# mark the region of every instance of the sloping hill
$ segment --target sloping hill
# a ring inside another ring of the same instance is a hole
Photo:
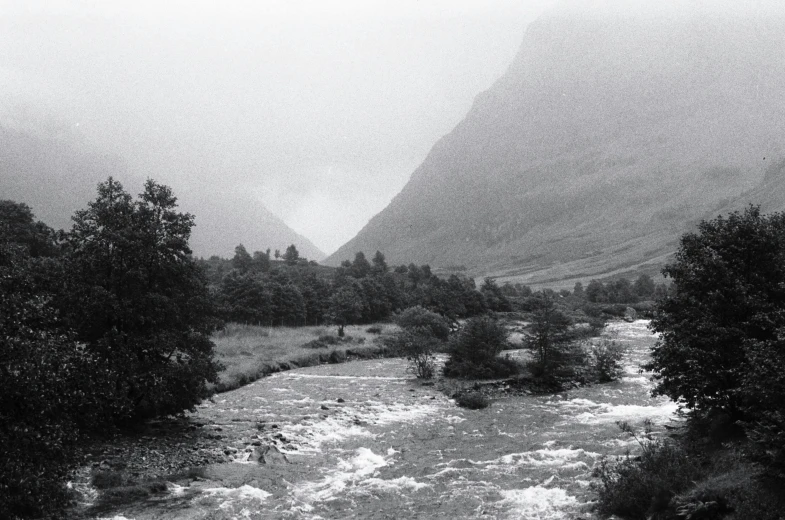
[[[0,126],[0,198],[24,202],[31,206],[37,218],[56,228],[70,228],[72,214],[95,198],[97,184],[112,175],[123,183],[126,190],[133,194],[140,192],[146,176],[130,170],[120,157],[93,149],[88,143],[72,135],[50,135],[46,132],[34,132]],[[296,233],[258,201],[246,195],[182,186],[172,185],[182,210],[193,213],[196,217],[196,225],[190,243],[195,254],[201,256],[219,255],[230,258],[237,243],[243,243],[249,251],[270,249],[283,251],[291,244],[295,244],[302,257],[321,261],[325,255],[306,238]],[[156,180],[166,183],[166,179],[150,174]]]
[[[463,121],[436,144],[400,194],[352,240],[327,259],[331,264],[353,256],[355,251],[383,251],[391,263],[429,263],[435,267],[463,264],[474,274],[532,283],[591,278],[627,272],[656,272],[677,243],[678,236],[702,217],[727,206],[729,202],[759,185],[771,160],[785,156],[785,70],[780,64],[785,51],[781,17],[726,17],[697,10],[669,15],[588,16],[574,12],[555,12],[528,27],[521,49],[506,74],[478,98]]]

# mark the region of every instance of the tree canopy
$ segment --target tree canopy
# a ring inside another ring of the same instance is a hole
[[[662,335],[653,352],[652,368],[656,371],[658,380],[656,391],[683,402],[690,408],[703,413],[723,412],[733,418],[761,424],[781,437],[785,428],[785,275],[785,213],[762,215],[758,207],[751,206],[745,210],[700,223],[697,232],[684,235],[674,261],[662,271],[674,281],[675,292],[660,301],[652,329]],[[781,441],[778,452],[783,455]]]

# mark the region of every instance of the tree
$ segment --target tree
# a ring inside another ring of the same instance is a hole
[[[508,347],[508,333],[505,327],[489,316],[482,316],[467,320],[458,335],[450,341],[450,355],[443,369],[444,375],[448,377],[461,377],[482,378],[505,377],[515,374],[519,367],[514,361],[499,357],[500,353]]]
[[[480,290],[481,293],[484,297],[488,308],[493,311],[502,312],[507,312],[511,310],[511,305],[509,301],[502,292],[499,287],[492,278],[485,278]]]
[[[589,302],[596,303],[604,303],[608,302],[608,295],[605,287],[602,282],[593,279],[589,283],[586,289],[586,297]]]
[[[640,298],[650,300],[654,296],[655,290],[655,286],[654,282],[651,277],[645,274],[641,274],[636,280],[633,285],[633,289],[636,295]]]
[[[585,293],[583,285],[580,281],[579,281],[575,283],[573,291],[573,295],[576,297],[580,298],[584,298],[585,297]]]
[[[25,203],[19,203],[9,200],[0,200],[0,241],[7,244],[12,243],[19,247],[24,247],[30,257],[49,256],[55,254],[54,231],[40,221],[36,221],[30,208]]]
[[[274,255],[276,259],[279,259],[281,256],[280,250],[276,249]]]
[[[750,206],[744,211],[700,223],[697,232],[682,236],[675,260],[664,268],[663,274],[672,279],[675,291],[658,301],[656,316],[652,323],[653,330],[662,334],[652,353],[651,368],[655,371],[657,380],[656,392],[684,402],[686,406],[700,413],[724,413],[732,418],[773,422],[775,431],[783,432],[785,412],[785,342],[782,337],[785,324],[785,214],[761,215],[759,207]]]
[[[427,310],[419,306],[407,308],[394,316],[394,321],[403,329],[409,330],[413,332],[420,330],[426,331],[428,335],[443,341],[447,341],[450,331],[449,325],[443,317],[436,313]]]
[[[658,301],[656,317],[651,326],[662,335],[652,353],[650,368],[654,369],[658,380],[655,391],[683,402],[699,416],[722,416],[742,424],[757,447],[761,458],[782,469],[785,465],[785,299],[785,213],[761,215],[759,207],[751,206],[744,211],[700,223],[697,233],[684,234],[674,260],[662,272],[673,280],[668,295]]]
[[[357,252],[351,266],[351,275],[355,278],[360,279],[366,277],[371,271],[371,265],[367,260],[363,252]]]
[[[202,272],[191,257],[188,241],[194,222],[193,215],[176,212],[176,200],[170,188],[148,180],[137,201],[124,191],[120,183],[111,178],[99,185],[97,198],[75,214],[73,229],[67,234],[69,286],[62,307],[79,340],[89,351],[107,362],[116,373],[116,386],[129,416],[148,416],[175,413],[191,408],[207,395],[207,382],[217,382],[218,365],[213,359],[213,346],[209,336],[220,324]]]
[[[253,255],[253,260],[252,267],[254,271],[263,272],[268,272],[271,267],[271,262],[268,248],[267,252],[255,251]]]
[[[112,375],[100,361],[79,346],[73,333],[64,327],[51,303],[52,296],[37,284],[34,270],[37,266],[30,256],[29,235],[0,240],[0,514],[5,518],[43,517],[65,505],[68,499],[64,483],[75,460],[75,448],[78,441],[80,428],[94,428],[112,396]],[[4,222],[0,215],[0,229]]]
[[[331,321],[338,326],[338,336],[344,337],[344,329],[346,325],[360,321],[367,309],[367,304],[364,299],[361,288],[357,287],[356,283],[347,283],[336,290],[330,299],[328,314]]]
[[[300,258],[299,253],[295,245],[293,244],[288,246],[283,256],[284,261],[288,265],[296,265]]]
[[[381,252],[377,250],[372,260],[372,272],[376,275],[380,275],[388,272],[388,266],[385,257]]]
[[[531,328],[531,337],[528,343],[529,348],[533,351],[534,357],[531,366],[535,375],[546,375],[551,376],[567,362],[568,346],[572,339],[569,332],[571,321],[567,315],[556,306],[551,296],[546,293],[538,293],[533,299],[533,312]]]
[[[253,263],[253,259],[242,244],[235,247],[235,254],[232,260],[232,266],[236,269],[243,273],[247,272],[251,267]]]

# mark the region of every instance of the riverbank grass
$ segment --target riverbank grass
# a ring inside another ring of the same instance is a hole
[[[350,358],[369,358],[384,355],[386,348],[383,342],[399,330],[397,325],[383,323],[345,326],[345,338],[337,338],[337,328],[324,326],[292,327],[266,327],[231,323],[211,337],[216,346],[215,357],[224,367],[219,374],[219,383],[213,387],[216,392],[228,391],[252,382],[268,374],[292,368],[342,362]]]

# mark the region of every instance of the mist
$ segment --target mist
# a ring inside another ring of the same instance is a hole
[[[220,208],[204,208],[207,201],[248,206],[263,205],[327,253],[347,241],[400,190],[432,145],[462,118],[475,97],[502,74],[514,56],[527,24],[551,3],[499,1],[478,6],[470,2],[379,2],[370,7],[361,2],[117,2],[10,2],[0,12],[0,125],[69,141],[101,153],[118,155],[127,172],[106,172],[127,179],[133,193],[147,176],[172,186],[183,207],[197,216],[197,254],[228,253],[198,237],[211,224],[199,216],[221,214]],[[27,202],[35,209],[48,205],[32,186]],[[60,225],[76,207],[54,218]],[[248,239],[239,232],[235,243]]]

